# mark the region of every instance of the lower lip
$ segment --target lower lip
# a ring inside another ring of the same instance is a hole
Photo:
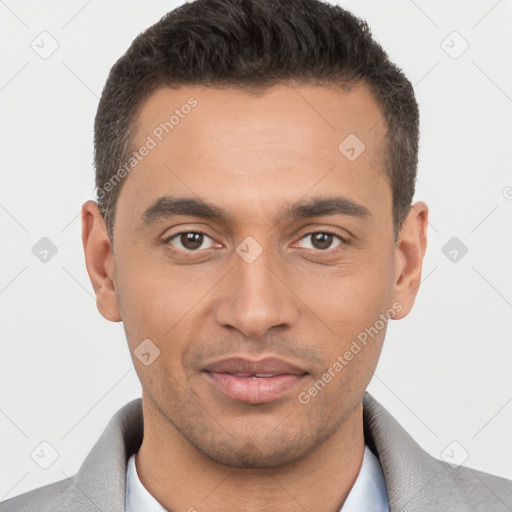
[[[304,379],[305,375],[301,375],[285,374],[272,377],[256,378],[245,378],[226,373],[206,372],[206,375],[213,384],[218,389],[226,396],[234,400],[251,404],[264,403],[279,399],[293,389]]]

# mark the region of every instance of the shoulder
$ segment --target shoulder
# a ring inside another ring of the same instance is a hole
[[[447,495],[453,493],[455,503],[464,504],[467,508],[463,509],[468,511],[479,510],[491,510],[497,512],[506,512],[512,510],[512,481],[504,478],[465,466],[454,467],[425,453],[425,457],[429,459],[432,466],[436,468],[437,474],[430,487],[430,492]]]
[[[71,488],[75,486],[74,477],[70,477],[32,490],[4,501],[0,503],[0,512],[49,512],[55,509]]]
[[[0,512],[89,512],[123,510],[125,502],[126,463],[130,455],[136,451],[142,442],[143,430],[142,404],[140,397],[128,403],[116,412],[74,476],[29,491],[0,503]]]
[[[442,510],[446,512],[475,512],[479,511],[512,512],[512,481],[468,467],[451,465],[447,462],[434,457],[421,448],[388,411],[369,394],[365,393],[363,404],[363,413],[365,436],[365,441],[377,455],[383,471],[390,505],[393,510],[403,512],[426,512]]]

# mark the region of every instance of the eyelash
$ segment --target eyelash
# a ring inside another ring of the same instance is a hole
[[[299,240],[299,241],[309,236],[317,234],[327,234],[332,235],[338,238],[341,242],[338,246],[324,250],[316,249],[320,253],[329,253],[330,251],[334,251],[341,245],[348,244],[348,240],[337,233],[328,229],[323,229],[325,230],[321,230],[305,233]],[[179,232],[168,237],[162,241],[166,244],[169,244],[170,241],[184,234],[188,234],[190,233],[203,235],[213,240],[206,232],[199,230],[190,230],[186,231]],[[179,251],[183,251],[191,254],[203,252],[209,252],[216,249],[214,247],[209,249],[198,249],[194,250],[180,249],[176,249]],[[315,249],[306,249],[309,250],[315,250]]]

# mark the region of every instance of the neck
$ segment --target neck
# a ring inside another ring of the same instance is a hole
[[[364,455],[364,441],[361,403],[359,403],[335,434],[307,456],[287,466],[271,468],[237,468],[218,463],[197,450],[156,410],[149,406],[149,401],[143,399],[144,429],[144,438],[136,457],[136,467],[139,478],[144,486],[162,506],[171,511],[185,510],[191,512],[198,511],[221,512],[277,511],[284,512],[300,510],[338,512],[343,504],[359,473]]]

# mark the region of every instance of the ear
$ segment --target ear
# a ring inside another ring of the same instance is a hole
[[[426,250],[427,242],[428,218],[428,208],[426,204],[422,202],[417,202],[411,206],[408,215],[402,225],[397,242],[395,250],[395,283],[393,297],[394,301],[399,302],[402,306],[402,310],[393,318],[398,319],[405,317],[411,310],[417,294],[421,280],[423,258]]]
[[[114,277],[114,259],[107,228],[104,218],[99,211],[97,203],[93,201],[88,201],[82,205],[82,239],[84,250],[87,270],[96,296],[97,307],[101,315],[106,319],[113,322],[121,321],[116,295]]]

